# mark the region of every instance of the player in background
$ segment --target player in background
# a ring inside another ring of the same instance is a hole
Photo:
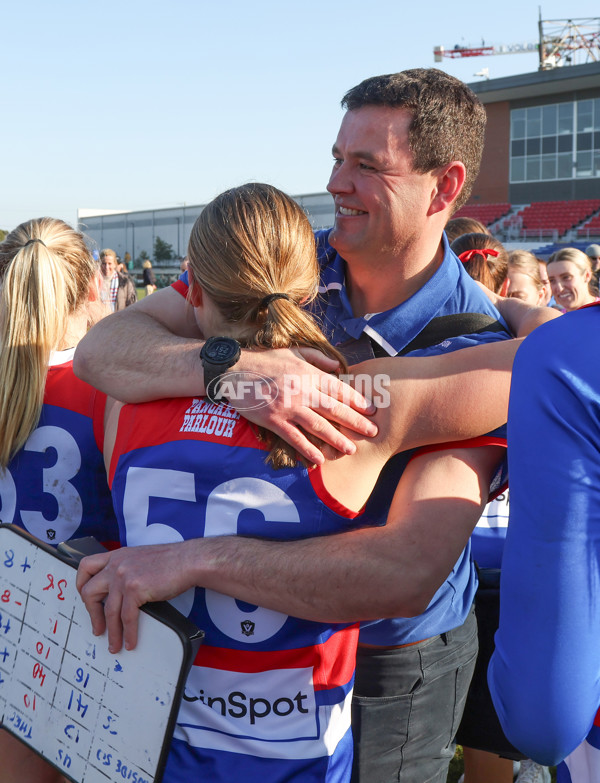
[[[27,221],[11,231],[0,245],[0,448],[0,523],[15,524],[52,546],[70,538],[92,535],[109,547],[117,545],[119,536],[102,457],[106,396],[76,377],[71,367],[75,347],[90,325],[106,314],[99,297],[99,269],[84,236],[59,219],[44,218]],[[0,734],[0,780],[5,783],[27,780],[48,783],[63,779],[61,775],[4,730]]]

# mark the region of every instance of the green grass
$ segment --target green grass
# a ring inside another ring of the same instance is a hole
[[[457,745],[456,751],[454,756],[450,763],[448,775],[447,779],[447,783],[456,783],[464,771],[462,746]]]

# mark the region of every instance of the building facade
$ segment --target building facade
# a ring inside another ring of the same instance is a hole
[[[600,198],[600,61],[474,83],[470,85],[486,107],[488,118],[484,155],[480,174],[474,186],[471,203],[495,203],[508,202],[514,205],[543,201]]]
[[[98,250],[108,247],[114,250],[122,260],[127,252],[137,268],[141,265],[141,258],[146,257],[154,259],[154,249],[157,238],[171,246],[173,258],[171,262],[165,262],[163,266],[171,266],[186,255],[188,242],[193,224],[205,205],[195,205],[153,210],[121,212],[107,212],[94,214],[92,210],[78,210],[78,227],[91,238]],[[332,226],[334,217],[334,206],[332,196],[328,192],[294,196],[294,199],[303,207],[315,229]]]

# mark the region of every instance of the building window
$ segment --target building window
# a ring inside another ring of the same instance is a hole
[[[510,178],[510,183],[598,177],[600,173],[600,98],[511,110]]]

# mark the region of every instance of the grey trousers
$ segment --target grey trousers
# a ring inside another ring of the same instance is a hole
[[[352,726],[354,738],[354,757],[352,783],[446,783],[449,762],[454,754],[454,738],[460,722],[475,664],[478,647],[476,618],[472,608],[464,624],[448,632],[409,646],[393,649],[359,648],[352,711]]]

